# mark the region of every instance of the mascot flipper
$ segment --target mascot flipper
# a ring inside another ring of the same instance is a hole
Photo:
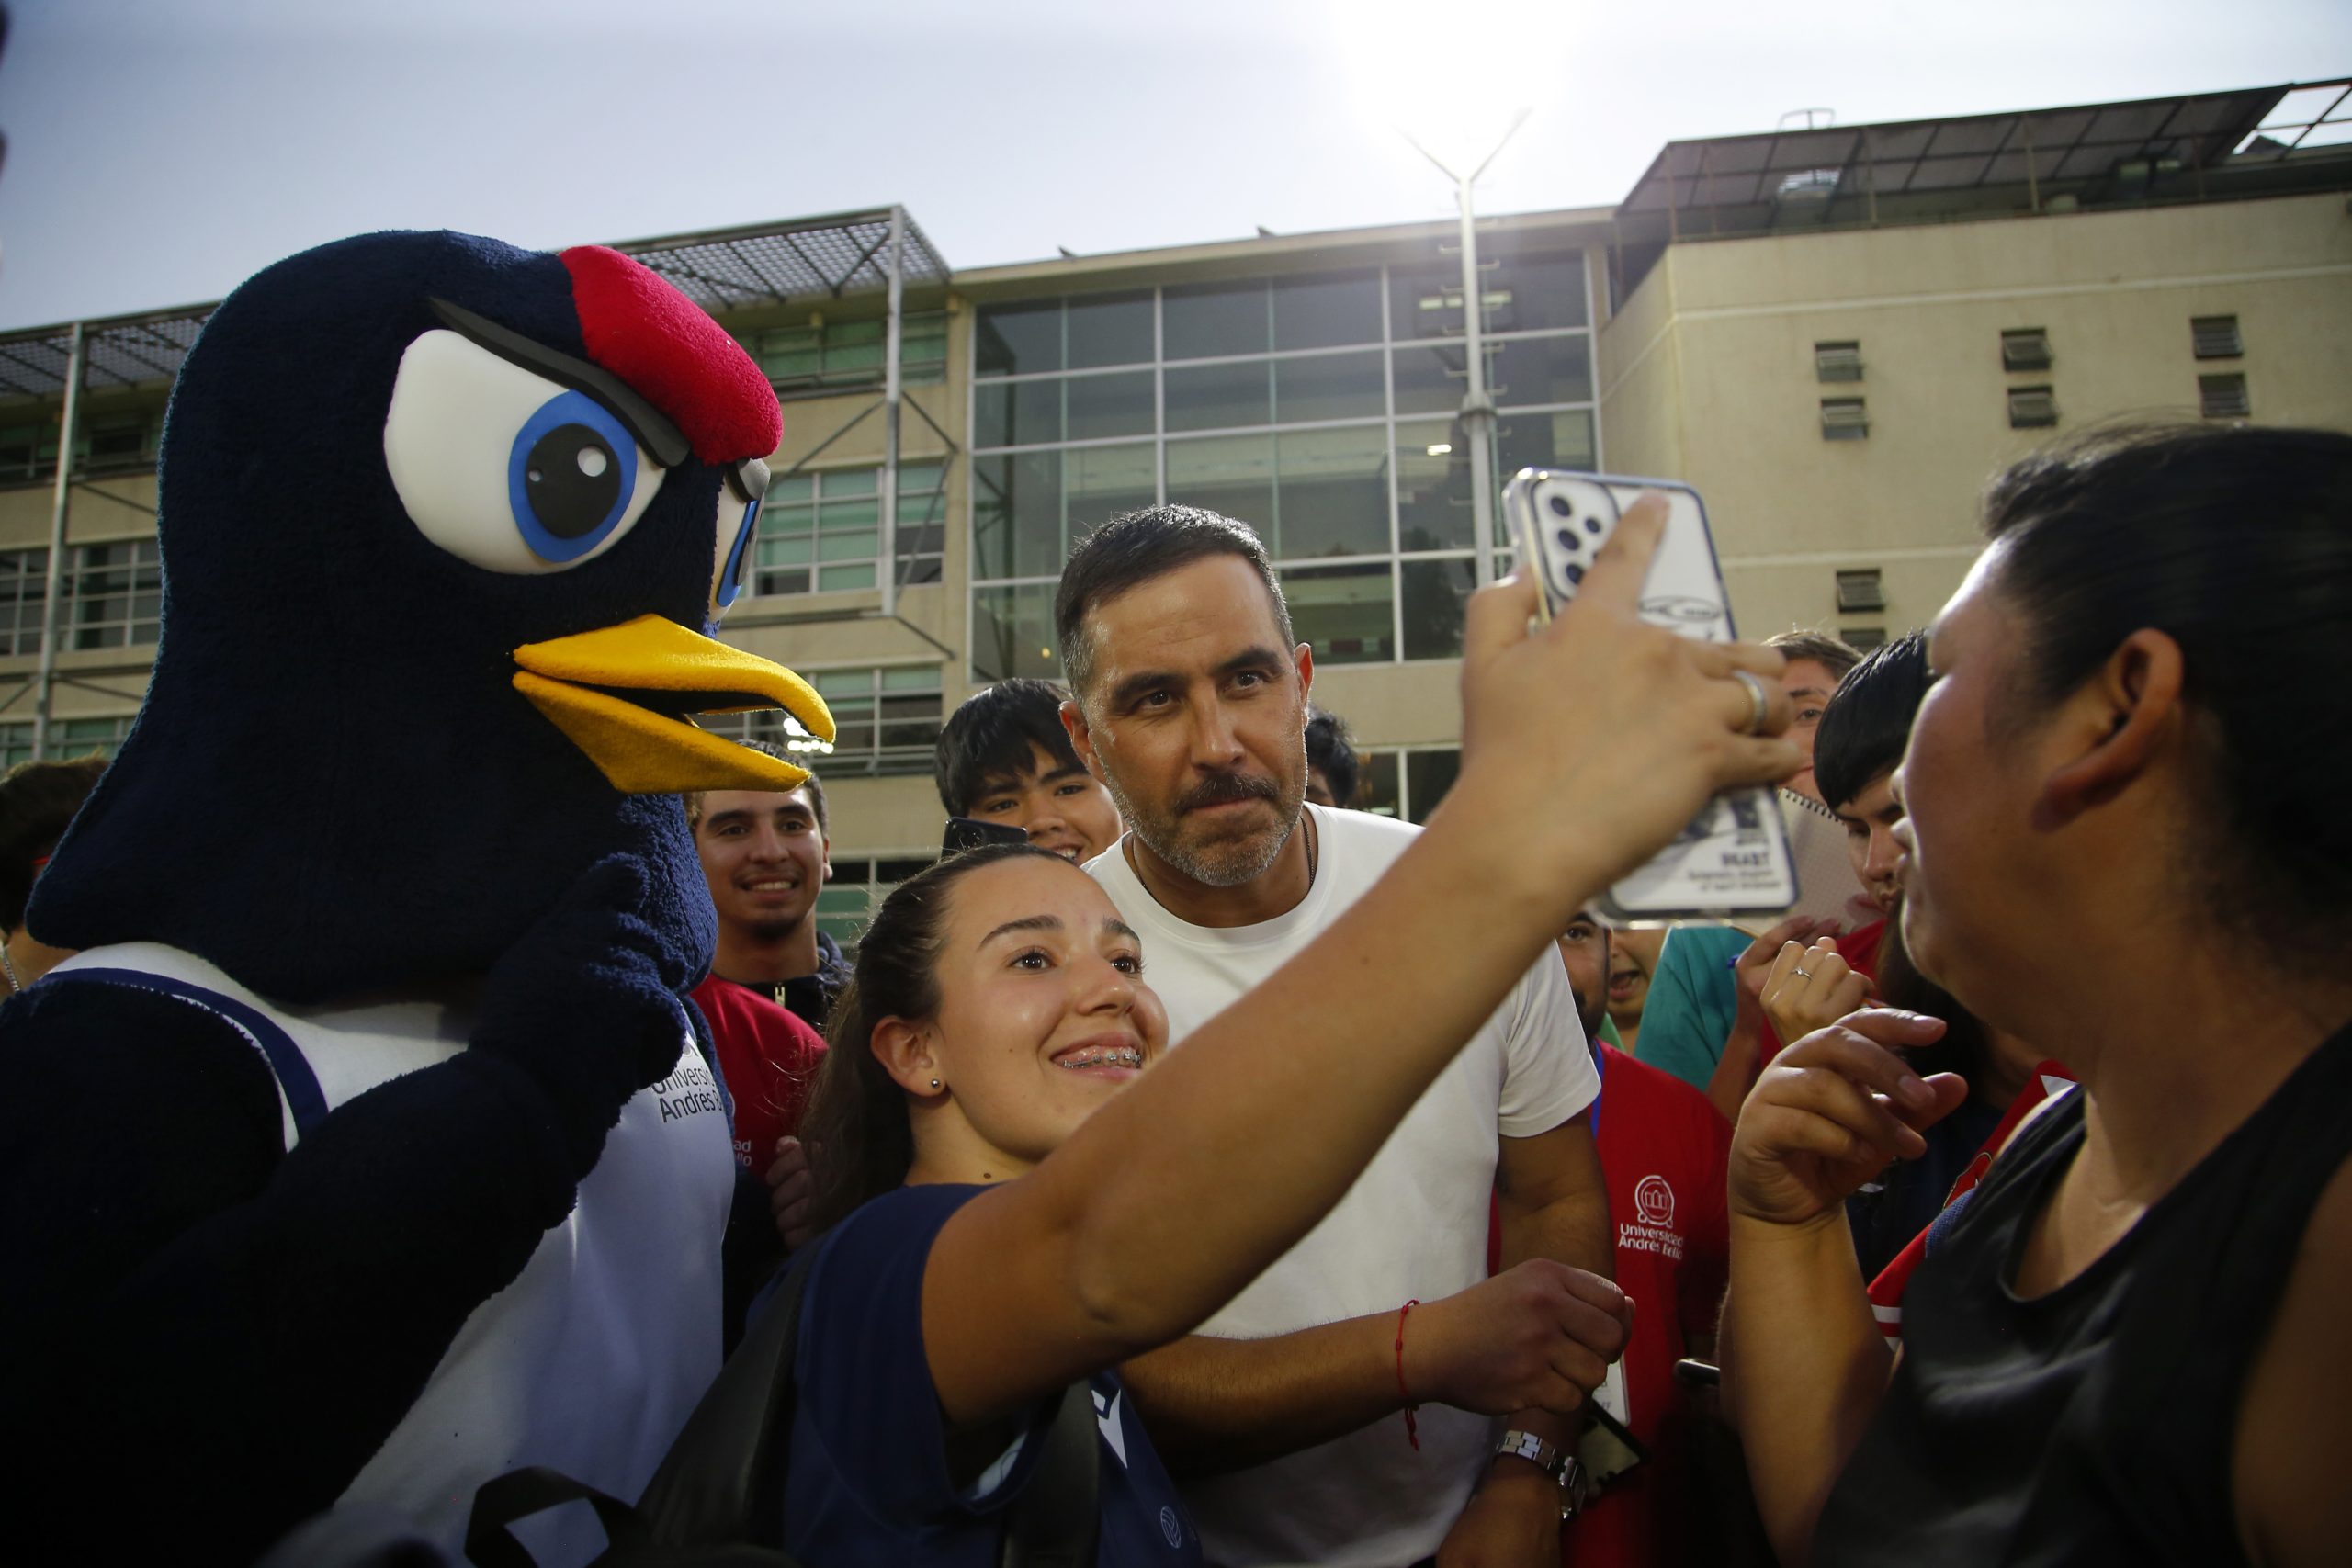
[[[714,919],[675,791],[791,787],[800,771],[708,735],[687,715],[777,705],[830,738],[824,706],[796,675],[710,639],[742,576],[779,412],[760,371],[705,314],[641,265],[601,247],[543,254],[452,233],[381,233],[327,245],[267,268],[221,304],[186,362],[167,417],[158,510],[165,573],[164,628],[147,700],[127,741],[39,882],[28,923],[77,955],[0,1012],[0,1043],[16,1086],[0,1104],[0,1356],[22,1458],[8,1469],[27,1561],[249,1561],[303,1518],[342,1502],[401,1513],[455,1551],[474,1485],[517,1465],[546,1463],[625,1497],[639,1491],[720,1359],[720,1243],[736,1190],[721,1090],[680,996],[708,966]]]

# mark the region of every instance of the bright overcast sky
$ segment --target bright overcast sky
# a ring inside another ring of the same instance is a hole
[[[954,267],[1227,238],[1436,218],[1450,211],[1451,190],[1396,135],[1400,118],[1442,152],[1462,152],[1520,104],[1533,113],[1478,188],[1482,212],[1615,203],[1666,140],[1770,130],[1785,110],[1826,107],[1847,124],[2269,85],[2352,73],[2352,6],[2338,0],[1882,0],[1781,7],[1753,0],[862,0],[825,6],[780,0],[13,0],[14,26],[0,64],[0,328],[209,300],[274,257],[350,232],[386,227],[458,227],[537,246],[635,238],[903,202]]]

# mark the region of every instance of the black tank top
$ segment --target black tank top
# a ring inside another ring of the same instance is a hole
[[[2245,1562],[2234,1517],[2231,1464],[2240,1391],[2276,1309],[2315,1201],[2352,1149],[2352,1026],[2320,1046],[2269,1100],[2082,1273],[2045,1296],[2021,1302],[2008,1289],[2033,1221],[2083,1142],[2083,1094],[2074,1091],[2018,1134],[1941,1243],[1923,1262],[1905,1294],[1903,1361],[1873,1420],[1826,1502],[1815,1540],[1818,1564],[2238,1564]]]

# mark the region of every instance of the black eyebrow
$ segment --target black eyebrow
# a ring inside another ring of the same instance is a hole
[[[481,347],[526,370],[596,399],[628,429],[635,439],[665,468],[677,467],[691,454],[691,446],[676,423],[612,372],[545,345],[448,300],[435,296],[426,301],[440,321]]]
[[[1288,660],[1281,652],[1266,646],[1252,646],[1217,664],[1211,673],[1220,678],[1249,671],[1272,673],[1289,667]],[[1149,671],[1130,675],[1112,685],[1107,705],[1117,710],[1154,689],[1182,682],[1182,677],[1170,671]]]

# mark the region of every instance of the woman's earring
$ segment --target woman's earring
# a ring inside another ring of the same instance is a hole
[[[938,1090],[941,1087],[941,1079],[934,1077],[930,1080],[930,1086],[932,1089]]]

